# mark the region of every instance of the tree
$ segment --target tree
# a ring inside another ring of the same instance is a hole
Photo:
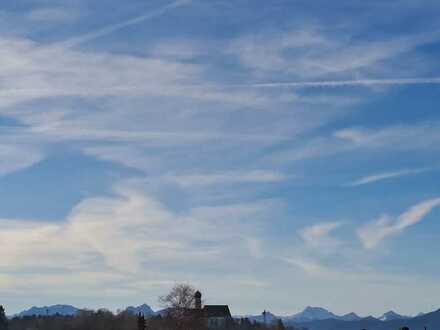
[[[8,328],[8,320],[6,316],[4,307],[1,304],[0,306],[0,330],[7,330]]]
[[[144,315],[143,316],[140,312],[138,315],[138,330],[146,330],[146,323]]]
[[[278,320],[277,329],[280,330],[285,330],[285,327],[281,319]]]
[[[167,309],[167,315],[174,324],[174,329],[204,329],[204,321],[200,309],[196,309],[195,299],[196,289],[190,285],[186,284],[176,284],[166,296],[159,297],[160,304]]]
[[[194,298],[196,292],[195,288],[188,284],[176,284],[170,291],[167,295],[159,297],[159,301],[161,305],[165,308],[172,309],[189,309],[195,307],[195,296]]]

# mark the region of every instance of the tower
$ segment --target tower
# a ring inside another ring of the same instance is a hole
[[[195,309],[201,309],[202,307],[202,295],[200,291],[196,291],[194,296],[195,302]]]

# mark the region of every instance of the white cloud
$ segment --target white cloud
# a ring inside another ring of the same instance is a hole
[[[247,172],[231,172],[208,174],[179,175],[165,175],[163,179],[175,182],[182,186],[197,186],[225,184],[248,183],[273,183],[283,181],[288,178],[283,174],[271,171],[257,170],[252,170]]]
[[[309,139],[303,143],[280,151],[270,155],[271,159],[278,162],[297,161],[331,156],[344,153],[389,151],[390,152],[411,151],[424,152],[438,149],[440,145],[440,122],[436,121],[424,122],[409,124],[393,125],[376,128],[366,128],[356,127],[340,129],[327,136],[320,136]]]
[[[304,271],[307,274],[311,276],[322,277],[328,277],[334,273],[328,269],[328,268],[317,262],[311,259],[296,257],[292,257],[294,258],[282,258],[280,259],[290,265],[297,267]]]
[[[431,170],[430,168],[420,168],[418,169],[407,169],[395,171],[381,173],[367,176],[356,180],[347,185],[349,186],[356,186],[363,185],[389,179],[405,176],[418,174]]]
[[[243,65],[254,69],[255,74],[261,76],[273,75],[275,73],[287,73],[291,76],[303,78],[307,78],[334,75],[361,74],[365,76],[372,72],[376,73],[382,71],[387,73],[394,60],[414,50],[418,46],[438,39],[438,33],[409,35],[386,40],[363,41],[337,35],[330,35],[322,29],[308,27],[282,33],[273,33],[267,32],[240,38],[230,46],[230,52],[238,56]],[[353,82],[340,83],[332,81],[301,84],[292,83],[291,86],[303,86],[308,85],[309,87],[347,85],[354,84]],[[376,82],[359,79],[355,84],[364,85],[372,85]],[[383,84],[400,84],[399,80],[393,79]],[[284,84],[262,84],[266,86],[280,86]]]
[[[279,87],[296,88],[311,88],[334,87],[359,86],[372,86],[381,85],[385,86],[400,85],[435,85],[440,84],[440,77],[422,78],[418,78],[385,79],[369,79],[347,80],[333,80],[311,81],[285,82],[280,82],[260,83],[245,85],[238,85],[234,87],[254,87],[269,88],[273,87],[275,88]]]
[[[9,277],[0,280],[1,288],[7,287],[9,291],[21,290],[26,282],[35,290],[42,290],[54,283],[69,283],[71,291],[84,292],[84,284],[89,289],[94,290],[101,287],[100,280],[105,282],[119,280],[142,281],[170,281],[185,274],[195,276],[202,276],[197,271],[199,266],[218,267],[223,271],[235,269],[235,259],[245,263],[251,257],[261,257],[261,248],[258,242],[257,230],[261,219],[267,216],[271,207],[265,200],[257,203],[196,207],[182,214],[173,212],[153,198],[139,190],[131,183],[121,183],[115,189],[115,195],[111,197],[96,197],[83,200],[70,213],[64,222],[45,222],[26,220],[1,220],[0,241],[8,248],[0,250],[0,266],[4,275],[20,273],[15,278]],[[65,276],[73,272],[77,275],[73,279]],[[31,275],[26,275],[26,269],[34,269]],[[252,223],[246,222],[249,217],[253,219]],[[243,246],[244,232],[247,238]],[[136,291],[134,287],[130,289],[132,293]]]
[[[334,238],[330,236],[330,233],[336,229],[341,226],[342,223],[338,222],[327,222],[325,223],[321,223],[306,227],[300,230],[299,233],[300,236],[308,246],[315,248],[329,248],[334,247],[339,245],[339,241]]]
[[[376,148],[385,147],[392,147],[396,150],[400,150],[422,149],[428,147],[433,147],[437,145],[440,138],[439,128],[440,122],[436,121],[420,122],[412,124],[393,125],[375,129],[357,128],[346,128],[335,132],[333,136],[343,141],[348,142],[354,147]]]
[[[4,142],[0,144],[0,176],[8,174],[24,169],[33,165],[41,161],[44,157],[44,153],[40,150],[34,146],[29,145],[9,144],[4,144]]]
[[[362,242],[363,246],[368,249],[372,249],[378,246],[385,239],[402,233],[406,228],[416,224],[423,220],[424,217],[431,212],[433,208],[440,206],[440,198],[435,198],[420,203],[412,207],[404,213],[395,218],[385,215],[374,221],[358,229],[357,233]]]
[[[334,133],[335,140],[329,142],[334,145],[327,145],[328,152],[333,153],[346,151],[367,150],[388,150],[396,152],[403,151],[414,151],[421,152],[438,148],[440,139],[440,122],[437,121],[423,122],[424,121],[411,124],[392,125],[374,129],[360,128],[352,128],[342,129]]]
[[[276,71],[284,69],[293,70],[292,63],[288,58],[284,57],[282,53],[287,49],[305,49],[305,47],[310,47],[329,44],[323,36],[312,30],[304,30],[302,31],[294,31],[291,33],[272,35],[262,35],[254,34],[251,36],[242,37],[232,43],[229,48],[229,52],[238,56],[241,61],[245,66],[264,71]]]

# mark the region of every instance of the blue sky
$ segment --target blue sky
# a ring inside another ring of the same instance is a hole
[[[440,118],[437,102],[440,90],[440,30],[438,1],[375,1],[269,1],[107,1],[3,0],[0,9],[0,243],[0,295],[10,314],[32,305],[68,303],[81,307],[114,309],[145,302],[157,308],[157,298],[177,282],[189,282],[202,290],[208,303],[229,303],[234,314],[257,313],[267,309],[279,314],[293,314],[308,305],[318,305],[339,313],[380,314],[391,308],[409,315],[438,308],[438,257],[440,225]]]

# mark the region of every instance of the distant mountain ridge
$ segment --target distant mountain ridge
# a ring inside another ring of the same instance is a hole
[[[379,316],[379,320],[384,321],[389,321],[399,319],[407,319],[411,318],[411,317],[398,314],[393,311],[391,311],[384,313],[380,318]]]
[[[288,316],[278,316],[273,314],[269,312],[266,312],[266,323],[273,323],[281,319],[284,323],[302,323],[314,321],[318,320],[335,319],[345,321],[350,321],[359,320],[362,318],[354,313],[350,313],[340,316],[337,315],[321,307],[317,307],[307,306],[302,312]],[[253,315],[243,316],[252,321],[260,322],[260,323],[264,322],[264,317],[261,313],[260,315]]]
[[[307,306],[303,311],[292,316],[287,318],[291,321],[298,322],[306,322],[315,320],[334,319],[332,318],[336,319],[340,317],[331,312],[323,308],[319,307],[315,307]]]
[[[49,316],[56,315],[71,316],[76,315],[79,311],[79,309],[73,306],[69,305],[65,305],[57,304],[57,305],[38,307],[34,306],[27,310],[23,311],[16,315],[16,316],[20,317],[33,316]]]
[[[80,309],[71,305],[66,305],[58,304],[56,305],[48,306],[44,306],[40,307],[34,306],[29,309],[13,315],[17,317],[40,316],[51,316],[55,315],[70,316],[77,315]],[[136,315],[140,314],[146,316],[152,316],[156,314],[149,305],[143,304],[139,306],[130,306],[124,309],[123,311],[131,314]]]
[[[321,307],[316,307],[308,306],[301,312],[288,316],[278,316],[266,311],[266,323],[273,323],[281,319],[285,324],[298,324],[329,320],[334,320],[348,322],[362,321],[367,322],[371,322],[378,321],[383,322],[397,320],[403,320],[412,319],[413,317],[401,315],[393,311],[388,311],[378,318],[372,316],[362,317],[353,312],[342,315],[337,315]],[[260,322],[260,323],[264,322],[264,318],[262,314],[258,315],[251,315],[243,316],[252,321]],[[419,317],[427,314],[420,313],[416,316]]]
[[[296,325],[300,327],[304,327],[310,330],[357,330],[361,329],[376,330],[382,330],[399,329],[405,326],[409,327],[409,329],[424,329],[425,327],[428,329],[440,329],[440,310],[414,317],[402,318],[398,318],[384,321],[371,316],[353,321],[346,321],[335,319],[318,320],[302,323],[289,323],[289,325]]]
[[[155,313],[150,306],[146,304],[141,305],[136,307],[133,306],[130,306],[125,309],[125,312],[135,315],[139,315],[140,314],[144,316],[151,316],[156,315],[156,311]]]
[[[349,313],[339,317],[339,319],[346,321],[352,321],[359,320],[362,318],[355,313],[351,312],[352,313]]]
[[[262,323],[265,321],[269,324],[274,323],[281,319],[287,325],[293,325],[299,327],[305,327],[311,330],[358,330],[363,328],[371,330],[382,330],[397,329],[404,326],[408,326],[415,329],[419,328],[422,329],[426,326],[430,329],[440,329],[440,310],[426,314],[420,313],[414,317],[401,315],[393,311],[388,311],[378,318],[371,316],[365,317],[361,317],[354,313],[350,313],[343,315],[337,315],[321,307],[316,307],[308,306],[301,312],[288,316],[279,316],[267,311],[265,316],[261,315],[236,316],[236,318],[245,317],[252,321]],[[33,307],[15,315],[19,317],[34,316],[46,316],[57,315],[72,316],[78,313],[80,309],[70,305],[51,305],[53,306]],[[145,316],[162,315],[167,310],[155,311],[147,304],[143,304],[139,306],[129,306],[122,311],[135,315],[141,314]]]
[[[357,330],[361,329],[376,330],[383,330],[398,329],[406,326],[412,329],[440,329],[440,310],[425,314],[421,313],[414,317],[404,316],[391,311],[384,313],[381,317],[377,318],[372,316],[364,317],[360,317],[353,313],[351,313],[341,316],[336,315],[321,308],[309,307],[302,312],[291,316],[277,316],[271,313],[267,312],[266,317],[267,324],[274,323],[280,318],[286,325],[293,326],[297,328],[306,328],[309,330]],[[261,323],[264,321],[262,315],[247,317],[252,321],[254,320]],[[320,319],[310,320],[315,317]],[[310,321],[303,321],[307,318]]]
[[[303,311],[292,316],[285,318],[292,322],[300,323],[318,320],[333,319],[348,321],[358,320],[362,318],[354,313],[350,313],[340,316],[337,315],[321,307],[315,307],[307,306]]]
[[[265,321],[270,324],[277,322],[280,319],[282,319],[282,317],[277,316],[273,314],[270,312],[266,312],[266,313],[265,317],[263,314],[257,315],[253,315],[237,316],[233,317],[236,318],[246,318],[250,320],[252,322],[264,323]]]

